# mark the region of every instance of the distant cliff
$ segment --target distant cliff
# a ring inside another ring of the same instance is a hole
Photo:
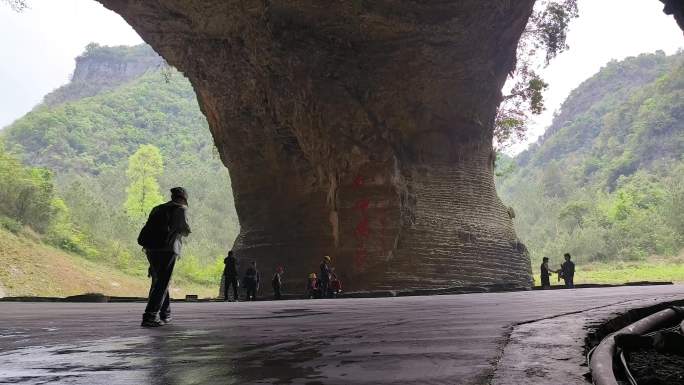
[[[146,44],[134,46],[118,46],[114,47],[100,46],[95,43],[90,43],[83,54],[75,58],[76,66],[69,84],[63,86],[46,95],[43,102],[46,106],[54,106],[62,103],[96,95],[103,91],[108,90],[139,77],[149,71],[157,71],[165,65],[165,61]]]

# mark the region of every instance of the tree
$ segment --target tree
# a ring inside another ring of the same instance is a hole
[[[162,202],[163,198],[160,193],[159,189],[158,178],[163,172],[163,163],[162,156],[159,149],[153,145],[149,144],[140,146],[138,150],[129,158],[128,167],[126,174],[131,184],[126,188],[127,196],[124,206],[129,217],[134,220],[144,220],[152,208]]]
[[[578,201],[574,201],[569,203],[560,211],[559,216],[559,220],[564,221],[569,223],[570,230],[571,232],[577,229],[582,229],[584,220],[584,218],[588,213],[590,209],[589,205],[585,202]]]
[[[556,56],[569,48],[566,42],[569,23],[578,16],[577,0],[538,0],[518,45],[516,58],[517,62],[516,69],[509,74],[512,85],[509,91],[505,94],[497,112],[494,131],[495,143],[498,148],[504,148],[517,141],[523,140],[526,135],[527,125],[530,115],[537,115],[544,111],[544,104],[543,93],[548,86],[537,72],[541,67],[547,65]],[[538,64],[541,53],[543,57],[543,65]]]
[[[16,12],[20,12],[28,8],[28,1],[26,0],[2,0],[2,2],[6,3],[10,8]]]
[[[25,167],[15,158],[4,150],[4,144],[0,141],[0,217],[7,217],[19,222],[23,225],[27,225],[39,232],[44,232],[50,224],[54,214],[54,210],[51,203],[55,195],[53,181],[53,174],[46,169]]]

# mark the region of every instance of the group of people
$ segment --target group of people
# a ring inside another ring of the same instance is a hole
[[[305,298],[329,298],[336,297],[342,290],[342,284],[335,273],[334,269],[331,265],[331,258],[328,256],[324,256],[322,261],[319,266],[319,276],[314,272],[309,274],[305,290]]]
[[[164,325],[171,321],[170,302],[168,289],[175,262],[181,253],[182,239],[192,233],[185,216],[188,205],[188,193],[181,187],[175,187],[170,190],[171,200],[152,209],[147,221],[138,237],[138,242],[144,249],[150,266],[149,273],[152,282],[141,325],[145,327],[156,327]],[[330,257],[325,255],[319,266],[319,274],[311,273],[308,277],[305,294],[307,298],[323,298],[334,297],[342,291],[341,283],[335,274]],[[574,281],[575,266],[571,259],[570,253],[566,253],[560,270],[549,269],[549,257],[544,257],[541,266],[541,278],[542,288],[547,289],[551,287],[550,278],[552,273],[558,273],[558,280],[563,279],[567,288],[574,288]],[[228,300],[229,291],[232,287],[234,301],[238,299],[239,278],[238,273],[238,262],[231,250],[224,260],[225,266],[223,274],[225,282],[223,291],[224,299]],[[261,278],[256,265],[256,261],[252,261],[244,274],[242,281],[247,300],[256,300]],[[279,265],[271,281],[275,299],[281,299],[284,268]]]
[[[229,291],[232,287],[233,297],[233,301],[239,301],[238,289],[240,280],[238,274],[238,261],[231,249],[224,260],[223,283],[223,295],[224,301],[229,301]],[[256,300],[261,281],[261,274],[257,269],[256,260],[252,262],[245,272],[242,281],[242,285],[245,290],[245,299],[249,301]],[[282,276],[284,273],[284,267],[278,266],[272,278],[271,282],[274,293],[274,298],[278,300],[282,298]]]
[[[547,289],[551,288],[550,277],[552,273],[558,273],[558,282],[563,278],[566,288],[574,288],[575,263],[571,261],[571,255],[565,252],[564,257],[565,261],[561,265],[560,269],[556,270],[549,269],[549,257],[544,257],[540,268],[541,278],[541,285],[542,289]]]
[[[261,276],[256,267],[256,261],[253,261],[250,266],[245,272],[242,281],[239,280],[238,271],[238,262],[232,250],[228,254],[224,261],[225,265],[223,275],[223,299],[228,302],[231,287],[233,301],[239,301],[238,288],[241,284],[245,291],[245,300],[255,300],[260,286]],[[334,297],[341,292],[342,288],[341,282],[337,277],[331,264],[331,258],[325,255],[319,267],[320,274],[313,273],[309,274],[305,289],[305,298],[323,298]],[[271,280],[271,283],[274,295],[274,299],[278,300],[282,298],[284,268],[278,265]]]

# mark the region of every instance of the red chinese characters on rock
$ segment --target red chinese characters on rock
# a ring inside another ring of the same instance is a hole
[[[387,250],[385,231],[387,222],[387,208],[383,209],[377,207],[374,211],[377,215],[377,222],[380,226],[380,234],[375,234],[371,237],[371,219],[369,214],[369,210],[371,205],[370,198],[363,197],[356,200],[352,209],[360,214],[359,219],[354,228],[354,237],[356,241],[356,247],[354,255],[353,266],[355,271],[362,271],[366,269],[369,255],[369,247],[375,244],[379,250],[383,253]],[[358,175],[353,179],[353,189],[358,191],[365,185],[365,181],[362,176]]]
[[[357,175],[354,179],[353,184],[355,188],[359,188],[359,187],[363,186],[364,182],[363,178],[359,175]]]

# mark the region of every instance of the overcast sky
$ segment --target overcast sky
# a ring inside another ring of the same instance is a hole
[[[132,28],[119,16],[93,0],[27,0],[31,8],[19,13],[13,12],[4,2],[0,0],[0,127],[4,127],[27,112],[40,102],[45,94],[67,82],[74,69],[74,58],[80,54],[88,43],[93,41],[105,45],[129,45],[138,44],[143,41]]]
[[[38,104],[46,93],[67,82],[73,70],[74,60],[90,41],[105,45],[133,45],[143,41],[125,21],[93,0],[28,0],[31,8],[21,13],[16,13],[0,0],[0,127],[6,126]],[[553,113],[560,105],[570,91],[612,59],[618,59],[658,50],[671,54],[684,46],[684,37],[673,19],[662,13],[662,3],[656,0],[579,0],[580,16],[571,26],[569,37],[570,50],[557,58],[542,72],[550,87],[546,97],[547,112],[534,120],[529,136],[533,142],[550,123]],[[514,147],[512,151],[517,152],[526,147],[526,143]]]

